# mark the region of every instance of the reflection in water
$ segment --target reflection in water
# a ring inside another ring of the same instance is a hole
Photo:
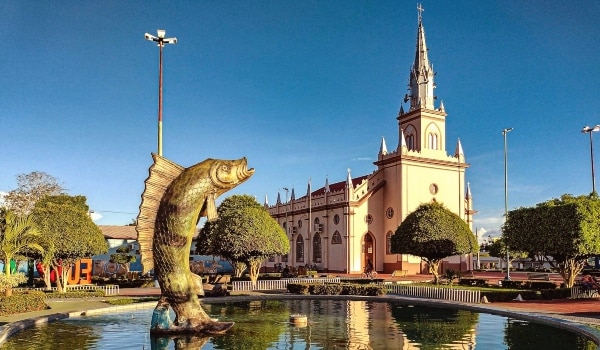
[[[84,349],[187,350],[238,349],[242,350],[261,349],[487,349],[566,349],[585,350],[593,348],[594,343],[582,337],[562,330],[492,315],[475,313],[470,311],[367,301],[321,300],[257,301],[203,305],[210,315],[223,321],[232,321],[236,324],[227,334],[211,337],[150,337],[149,328],[152,309],[61,321],[38,328],[24,331],[9,339],[0,349]],[[309,318],[305,327],[296,327],[288,321],[291,314],[304,314]]]

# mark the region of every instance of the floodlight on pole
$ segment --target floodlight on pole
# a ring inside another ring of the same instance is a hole
[[[505,208],[505,222],[508,217],[508,196],[507,173],[507,133],[513,130],[513,128],[506,128],[502,131],[504,139],[504,186]],[[510,275],[510,258],[509,249],[505,236],[504,238],[504,244],[506,251],[507,270],[505,278],[506,282],[511,280]]]
[[[162,85],[163,77],[162,79],[163,53],[163,48],[165,44],[177,44],[177,38],[165,38],[166,31],[158,28],[156,37],[148,33],[145,33],[145,39],[151,41],[156,42],[159,49],[159,63],[158,104],[158,155],[162,156]]]
[[[595,132],[600,131],[600,125],[595,125],[597,126],[591,127],[587,126],[583,127],[581,132],[584,133],[589,133],[590,145],[591,169],[592,183],[592,194],[596,194],[595,184],[595,180],[594,163],[593,148],[592,133]]]

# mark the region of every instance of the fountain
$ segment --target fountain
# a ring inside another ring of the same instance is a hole
[[[213,298],[210,303],[202,302],[206,314],[227,322],[235,322],[235,326],[225,334],[212,336],[200,335],[179,335],[159,336],[149,335],[151,309],[68,319],[17,333],[1,346],[3,350],[56,349],[149,349],[153,350],[174,349],[271,349],[312,348],[316,349],[349,348],[393,349],[410,348],[443,348],[490,349],[520,348],[553,350],[558,349],[582,350],[596,348],[592,341],[580,335],[545,325],[499,316],[465,310],[409,304],[399,301],[303,299],[287,300],[250,300],[235,302],[223,302]],[[300,327],[290,322],[291,315],[307,315],[306,325]]]

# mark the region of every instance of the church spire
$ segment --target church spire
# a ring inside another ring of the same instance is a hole
[[[409,92],[405,97],[404,101],[407,102],[410,98],[410,111],[422,108],[434,110],[434,88],[435,88],[433,67],[428,58],[428,49],[426,44],[424,28],[422,22],[422,13],[424,10],[419,3],[417,8],[419,13],[418,16],[418,28],[416,48],[415,59],[410,73]]]
[[[379,155],[386,155],[388,153],[386,144],[385,139],[382,135],[382,139],[379,152]]]

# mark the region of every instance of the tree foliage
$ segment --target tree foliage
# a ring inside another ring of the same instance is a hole
[[[37,202],[33,211],[36,222],[46,238],[50,242],[44,258],[46,273],[51,265],[57,271],[62,271],[60,278],[57,273],[57,286],[64,291],[67,273],[72,266],[80,259],[104,253],[109,249],[100,229],[93,222],[88,213],[89,209],[84,196],[72,196],[64,195],[47,196]],[[49,277],[49,273],[44,274]]]
[[[44,172],[35,171],[30,173],[17,175],[17,188],[10,191],[4,198],[4,203],[7,208],[12,210],[19,215],[25,215],[30,213],[33,209],[37,201],[48,195],[57,195],[63,193],[64,189],[58,182],[56,178]]]
[[[600,200],[595,196],[583,196],[575,197],[567,194],[558,199],[554,199],[538,204],[534,207],[524,207],[509,211],[506,221],[502,228],[504,237],[510,247],[514,247],[526,252],[531,256],[541,256],[557,270],[563,278],[566,285],[570,287],[574,284],[575,278],[582,270],[587,259],[592,256],[600,254]]]
[[[10,280],[10,261],[18,257],[19,254],[23,254],[32,249],[44,253],[44,240],[36,226],[31,215],[24,216],[20,216],[9,210],[3,211],[0,235],[0,257],[5,261],[5,272],[6,280]],[[10,288],[15,285],[5,285],[5,294],[8,295],[11,293]]]
[[[466,222],[439,203],[434,202],[421,205],[413,212],[406,217],[391,238],[391,252],[398,254],[409,254],[421,257],[429,266],[429,271],[433,274],[435,283],[439,282],[438,265],[442,259],[450,256],[477,252],[479,248],[475,238]]]
[[[486,246],[490,256],[502,259],[504,261],[506,261],[507,255],[507,247],[502,238],[498,238],[493,241]],[[515,248],[509,247],[508,252],[509,261],[507,262],[507,266],[511,266],[512,261],[517,258],[524,258],[528,257],[528,254]]]
[[[255,283],[257,278],[260,266],[266,258],[284,254],[289,252],[290,246],[285,232],[269,214],[267,210],[252,197],[247,195],[234,195],[225,199],[217,209],[218,219],[205,225],[199,238],[200,253],[218,255],[231,262],[233,266],[240,262],[244,262],[249,270],[251,280]]]

